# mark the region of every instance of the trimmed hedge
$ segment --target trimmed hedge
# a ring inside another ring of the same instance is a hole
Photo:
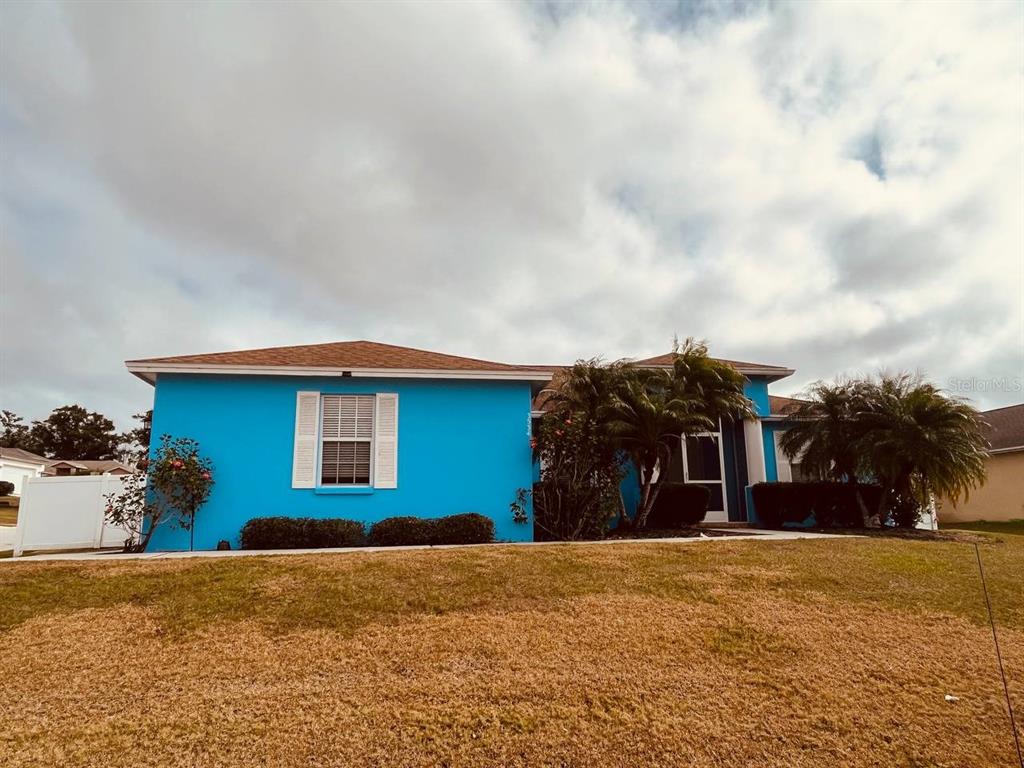
[[[660,489],[647,522],[649,528],[673,529],[691,527],[701,522],[706,515],[710,500],[710,490],[702,485],[679,482],[665,482]]]
[[[495,541],[495,531],[493,519],[477,513],[464,513],[439,518],[433,521],[434,529],[432,544],[466,544],[489,543]]]
[[[368,537],[368,543],[372,546],[397,546],[428,545],[432,543],[431,539],[433,531],[433,520],[408,516],[400,516],[385,519],[371,525]]]
[[[438,518],[395,517],[382,520],[372,525],[369,532],[369,543],[373,546],[398,546],[489,543],[494,541],[494,522],[489,518],[477,513],[465,513]]]
[[[241,530],[241,549],[291,549],[375,546],[394,546],[489,543],[495,539],[494,522],[489,518],[476,513],[466,513],[439,518],[393,517],[372,524],[368,537],[362,523],[343,519],[294,518],[281,516],[250,519]]]
[[[863,515],[857,498],[858,494],[870,511],[877,509],[880,499],[881,489],[876,485],[828,482],[756,483],[751,490],[756,515],[761,524],[769,528],[781,528],[787,523],[801,524],[813,515],[817,527],[831,527],[854,528],[863,527]]]
[[[353,547],[365,546],[366,538],[363,524],[356,521],[341,519],[294,518],[279,516],[250,519],[241,530],[241,549],[287,549]]]

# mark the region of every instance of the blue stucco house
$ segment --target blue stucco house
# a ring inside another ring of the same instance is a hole
[[[240,529],[250,518],[273,515],[354,519],[369,523],[396,515],[431,517],[474,511],[493,518],[499,541],[532,540],[532,524],[513,522],[509,507],[519,489],[531,487],[535,472],[530,445],[531,426],[560,367],[505,364],[365,341],[346,342],[127,361],[127,370],[155,386],[152,433],[195,438],[214,465],[216,482],[209,500],[197,515],[194,540],[196,549],[212,549],[223,539],[238,547]],[[748,488],[755,482],[780,478],[774,438],[783,417],[773,413],[767,385],[794,372],[788,368],[728,361],[747,378],[746,389],[759,418],[721,425],[717,432],[687,438],[674,474],[684,481],[707,485],[713,493],[708,522],[752,520]],[[189,533],[172,526],[159,526],[149,545],[152,550],[187,550]],[[651,367],[672,365],[670,354],[637,362]]]

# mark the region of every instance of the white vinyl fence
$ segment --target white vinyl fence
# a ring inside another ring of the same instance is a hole
[[[106,494],[123,491],[122,481],[118,476],[44,477],[27,479],[22,492],[13,549],[15,558],[25,551],[76,549],[93,549],[121,547],[130,534],[127,530],[105,523]]]

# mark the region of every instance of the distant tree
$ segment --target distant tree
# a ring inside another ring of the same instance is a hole
[[[17,448],[33,451],[32,440],[29,427],[20,416],[8,410],[2,410],[0,416],[0,447]]]
[[[35,451],[51,458],[103,460],[119,458],[120,438],[112,421],[99,413],[88,411],[80,405],[69,405],[55,409],[45,420],[33,422],[29,435],[29,440]]]
[[[148,455],[151,438],[152,420],[153,411],[150,409],[144,412],[134,414],[132,418],[138,422],[137,426],[123,433],[120,437],[121,442],[125,447],[125,460],[136,461]]]

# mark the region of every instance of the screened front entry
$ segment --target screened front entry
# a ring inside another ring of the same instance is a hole
[[[728,511],[725,484],[724,459],[721,432],[685,436],[683,441],[682,460],[683,478],[684,482],[702,485],[710,491],[709,507],[704,521],[711,522],[728,522]]]

